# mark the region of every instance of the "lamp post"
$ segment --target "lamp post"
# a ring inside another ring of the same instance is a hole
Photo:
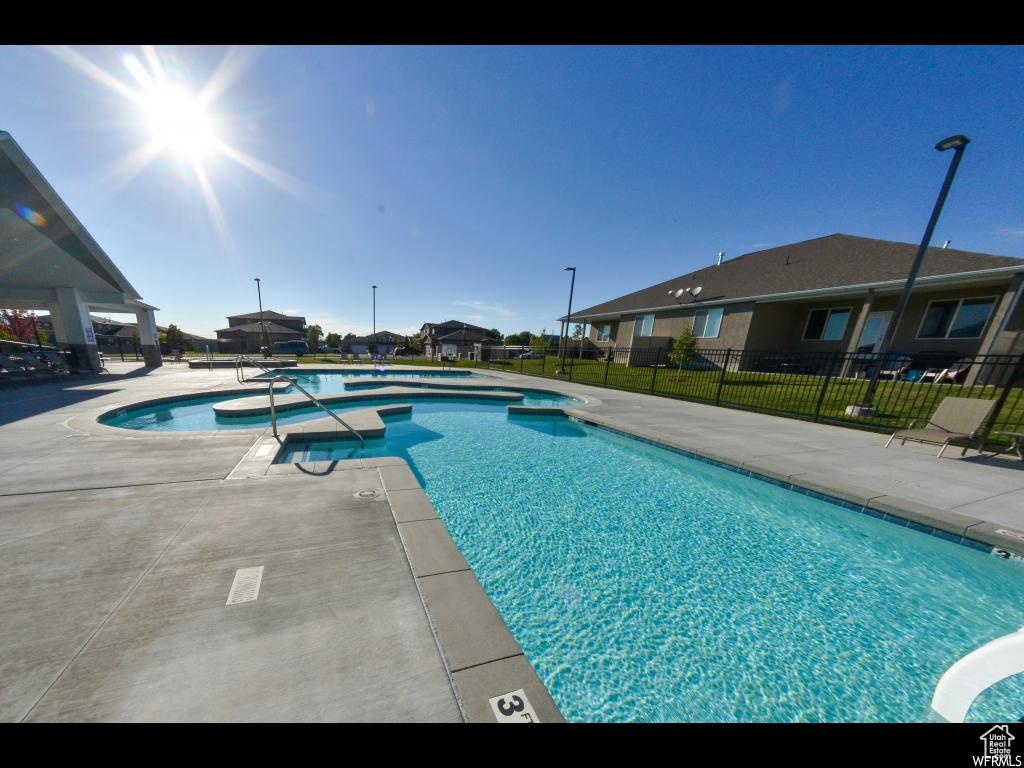
[[[963,135],[954,135],[937,143],[934,148],[939,151],[954,150],[954,154],[922,239],[914,258],[902,293],[877,348],[877,357],[863,402],[856,415],[874,415],[872,402],[877,386],[879,373],[911,294],[915,280],[924,258],[936,225],[962,157],[963,152],[970,139]]]
[[[565,373],[565,360],[567,349],[567,343],[568,329],[571,318],[571,310],[574,285],[576,271],[576,267],[570,266],[563,269],[563,271],[571,271],[572,273],[569,298],[568,311],[564,327],[562,343],[562,356],[560,373]]]
[[[375,349],[374,345],[376,344],[375,317],[375,296],[377,285],[372,285],[373,293],[372,309],[373,315],[372,324],[371,345],[371,349]],[[371,352],[371,357],[373,357],[373,352]]]
[[[261,337],[261,341],[264,347],[269,347],[269,340],[264,321],[260,285],[261,279],[257,277],[254,279],[257,285],[260,319]]]

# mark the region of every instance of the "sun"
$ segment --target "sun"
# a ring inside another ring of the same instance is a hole
[[[146,124],[153,140],[161,150],[168,150],[190,161],[198,161],[211,154],[218,144],[215,122],[199,98],[176,84],[163,83],[143,93],[141,103]]]
[[[200,189],[213,225],[227,253],[234,255],[235,250],[225,214],[217,196],[213,179],[207,167],[216,167],[221,174],[228,172],[222,163],[213,165],[219,157],[227,158],[285,191],[309,199],[313,187],[268,163],[247,153],[231,141],[232,112],[217,103],[245,72],[249,64],[262,48],[232,47],[225,54],[210,77],[196,90],[187,77],[188,62],[172,52],[158,52],[154,46],[141,46],[141,59],[127,50],[119,58],[129,80],[105,69],[79,52],[67,46],[44,46],[45,50],[86,76],[114,92],[133,106],[133,126],[148,135],[144,143],[130,151],[113,166],[104,180],[109,189],[120,190],[160,156],[166,154],[175,156],[193,169],[191,174],[178,173],[179,178],[192,178]]]

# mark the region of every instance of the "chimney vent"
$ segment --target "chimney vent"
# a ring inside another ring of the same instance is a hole
[[[720,266],[724,257],[724,251],[719,251],[718,254],[717,265],[719,265]]]
[[[944,249],[948,248],[951,242],[952,241],[948,239],[943,243],[942,248]]]

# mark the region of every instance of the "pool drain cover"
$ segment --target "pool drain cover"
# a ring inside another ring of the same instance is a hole
[[[376,499],[379,495],[377,491],[373,489],[364,489],[356,492],[354,495],[355,498],[364,499]]]

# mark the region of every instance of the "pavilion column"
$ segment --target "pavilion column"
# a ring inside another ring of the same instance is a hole
[[[162,365],[162,360],[160,352],[158,331],[155,320],[155,311],[150,308],[136,312],[138,335],[146,367],[158,367]]]
[[[98,371],[102,368],[94,330],[89,313],[89,308],[75,288],[67,287],[59,287],[55,289],[57,303],[51,306],[51,319],[58,346],[70,352],[73,358],[73,367]]]

